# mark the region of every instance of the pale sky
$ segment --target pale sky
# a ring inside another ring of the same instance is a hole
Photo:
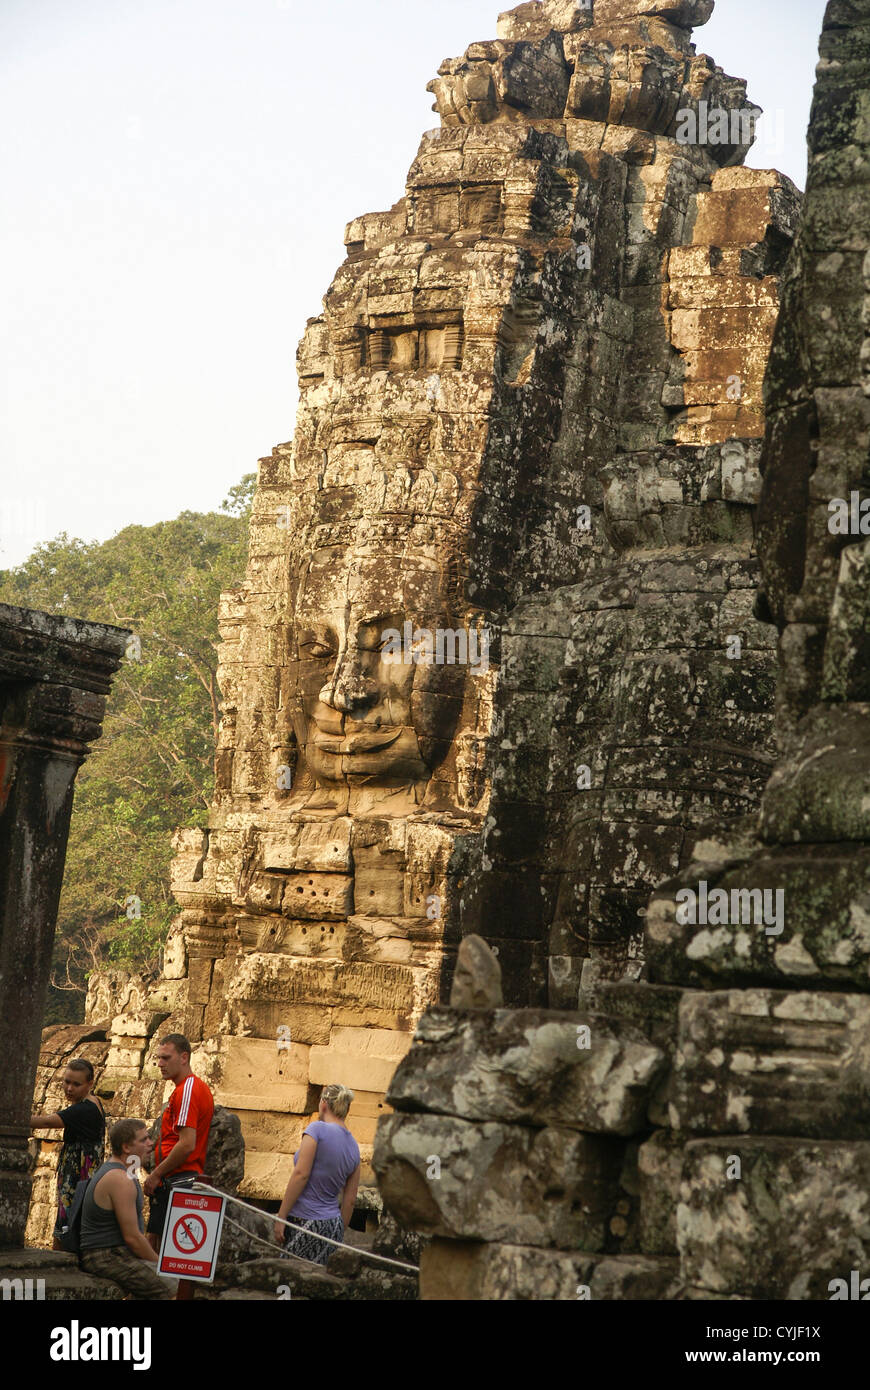
[[[130,523],[149,525],[185,510],[214,510],[241,475],[293,433],[296,397],[295,349],[343,257],[343,227],[354,215],[387,208],[399,198],[423,131],[438,124],[426,86],[444,57],[460,55],[471,42],[495,37],[499,0],[367,0],[0,0],[0,568],[20,563],[38,543],[61,532],[103,540]],[[780,169],[805,186],[807,122],[825,0],[719,0],[711,23],[695,31],[695,43],[729,73],[749,79],[749,97],[768,112],[749,164]]]

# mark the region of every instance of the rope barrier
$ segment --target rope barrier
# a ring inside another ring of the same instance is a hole
[[[226,1224],[232,1226],[252,1240],[266,1247],[276,1258],[287,1258],[286,1252],[276,1252],[274,1243],[266,1240],[247,1230],[244,1226],[225,1215],[224,1219]],[[317,1262],[295,1254],[292,1258],[308,1263],[323,1271],[324,1266]]]
[[[419,1275],[419,1267],[366,1251],[312,1231],[277,1215],[273,1216],[241,1200],[200,1181],[195,1181],[190,1190],[207,1192],[233,1203],[273,1224],[278,1223],[307,1235],[314,1239],[336,1247],[351,1250],[360,1257],[395,1267]],[[268,1244],[274,1254],[275,1247],[228,1217],[224,1217],[228,1222],[262,1244]],[[317,1265],[317,1261],[305,1261]],[[293,1258],[306,1258],[293,1255]]]

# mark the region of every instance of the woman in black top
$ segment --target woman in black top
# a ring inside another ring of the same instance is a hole
[[[57,1166],[58,1215],[53,1234],[53,1249],[61,1249],[59,1235],[67,1224],[67,1212],[79,1181],[89,1177],[102,1163],[105,1137],[105,1115],[100,1101],[90,1094],[94,1081],[94,1069],[88,1060],[76,1059],[68,1064],[63,1073],[62,1083],[68,1106],[61,1111],[33,1116],[30,1123],[31,1129],[63,1128],[64,1138]]]

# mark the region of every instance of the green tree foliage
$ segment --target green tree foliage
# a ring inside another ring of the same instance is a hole
[[[182,513],[177,519],[149,527],[129,526],[105,543],[86,543],[63,534],[38,548],[19,568],[0,572],[0,602],[127,627],[137,636],[113,683],[102,736],[78,775],[56,942],[53,981],[45,1023],[81,1019],[88,972],[102,964],[138,971],[153,969],[176,908],[169,892],[171,836],[175,828],[205,826],[213,785],[213,751],[219,716],[219,692],[216,684],[219,592],[237,586],[245,576],[247,531],[255,477],[249,474],[231,492],[220,513]]]

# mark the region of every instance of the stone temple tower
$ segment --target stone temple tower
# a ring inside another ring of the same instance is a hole
[[[441,126],[425,135],[397,205],[349,223],[344,261],[298,351],[301,399],[294,439],[260,464],[246,581],[221,604],[223,698],[216,790],[208,832],[179,832],[173,888],[182,912],[167,948],[164,977],[109,1054],[119,1108],[154,1077],[148,1059],[156,1018],[189,1034],[220,1101],[240,1114],[247,1146],[246,1192],[261,1199],[279,1197],[320,1084],[341,1080],[358,1092],[350,1122],[368,1158],[386,1087],[424,1009],[444,998],[462,935],[479,932],[499,954],[508,1004],[571,1006],[581,983],[636,976],[642,969],[643,912],[652,888],[688,861],[695,841],[751,814],[772,766],[773,628],[753,617],[763,378],[799,197],[779,174],[742,169],[756,115],[743,86],[694,50],[690,27],[708,20],[713,0],[546,0],[503,14],[498,36],[443,64],[431,85]]]

